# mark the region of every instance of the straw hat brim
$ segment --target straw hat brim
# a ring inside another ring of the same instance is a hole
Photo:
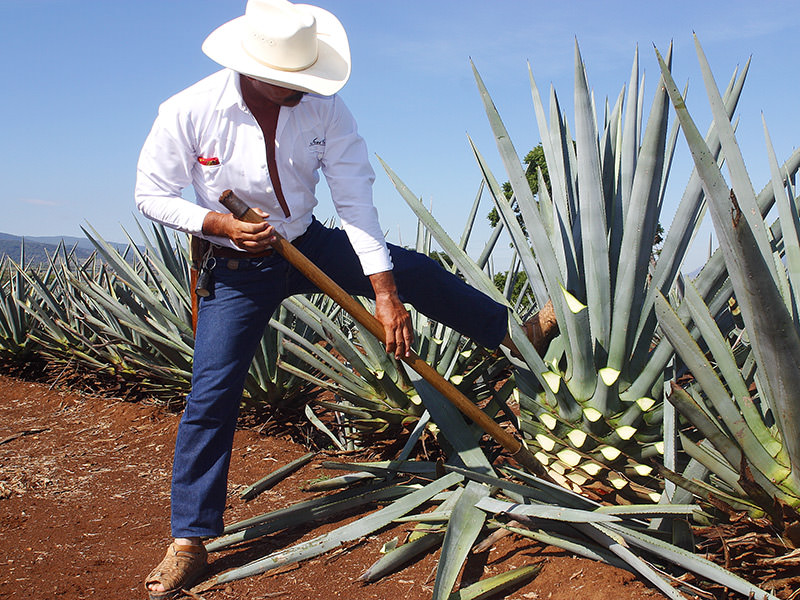
[[[317,22],[318,58],[311,66],[299,71],[288,71],[270,67],[252,57],[243,47],[245,16],[239,17],[220,26],[207,37],[202,46],[202,51],[210,58],[221,65],[248,76],[287,88],[328,96],[336,93],[344,86],[350,75],[351,63],[348,39],[345,30],[337,18],[329,12],[316,6],[306,5],[296,5],[312,12]]]

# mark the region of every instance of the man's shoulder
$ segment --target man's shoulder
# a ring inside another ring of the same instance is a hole
[[[301,101],[300,106],[303,106],[307,108],[320,109],[330,109],[335,104],[337,97],[336,95],[328,96],[323,96],[312,93],[305,93]]]
[[[183,113],[204,110],[217,106],[226,96],[232,83],[232,72],[226,69],[222,69],[200,80],[172,96],[162,103],[159,112],[178,112]]]
[[[321,118],[326,119],[333,119],[338,118],[344,107],[342,100],[338,95],[323,96],[311,93],[306,93],[297,108],[315,114]]]

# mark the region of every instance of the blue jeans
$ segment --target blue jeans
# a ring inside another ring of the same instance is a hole
[[[316,287],[276,252],[269,257],[239,260],[236,269],[228,268],[228,260],[219,258],[213,272],[213,292],[200,300],[194,354],[192,386],[177,435],[172,478],[172,533],[174,537],[205,537],[221,535],[232,444],[244,382],[254,354],[269,320],[280,303],[290,295],[319,292]],[[447,325],[486,347],[496,348],[507,332],[507,309],[445,270],[429,257],[389,244],[394,267],[393,272],[401,300],[412,305],[428,317]],[[296,247],[350,294],[374,297],[374,292],[344,232],[338,229],[328,229],[315,220]]]

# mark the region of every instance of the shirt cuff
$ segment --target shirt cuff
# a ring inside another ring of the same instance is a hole
[[[202,236],[202,229],[205,218],[210,211],[209,209],[196,205],[192,205],[186,209],[185,225],[187,232],[193,235]]]
[[[367,276],[380,272],[391,271],[393,266],[389,252],[387,248],[383,247],[367,252],[358,254],[359,259],[364,273]]]

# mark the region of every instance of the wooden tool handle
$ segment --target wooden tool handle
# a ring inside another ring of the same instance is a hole
[[[505,449],[510,452],[515,460],[527,468],[530,472],[546,477],[543,466],[521,442],[503,429],[449,382],[411,350],[410,356],[403,356],[402,360],[412,368],[464,414],[478,425]],[[271,246],[323,292],[329,296],[385,345],[385,332],[382,324],[358,302],[281,235],[275,231],[276,240]],[[220,202],[241,220],[253,223],[260,223],[264,220],[259,216],[230,190],[226,190],[220,197]]]

